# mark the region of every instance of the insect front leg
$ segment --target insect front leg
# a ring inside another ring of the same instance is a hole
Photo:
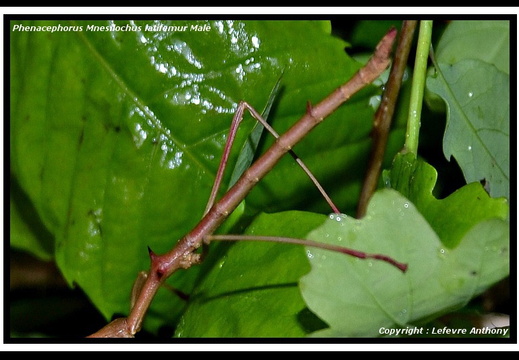
[[[252,117],[256,119],[271,135],[278,139],[279,135],[268,123],[251,105],[244,101],[240,101],[232,121],[228,137],[225,145],[224,150],[210,196],[204,214],[206,214],[214,204],[218,192],[221,185],[222,178],[235,137],[239,126],[243,118],[244,111],[248,110]],[[304,163],[291,148],[288,152],[289,152],[296,162],[303,170],[314,184],[335,213],[339,214],[340,212],[322,186]]]

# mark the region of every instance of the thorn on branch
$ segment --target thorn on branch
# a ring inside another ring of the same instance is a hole
[[[316,115],[314,111],[314,108],[310,101],[307,101],[306,108],[306,114],[311,118],[317,123],[321,122],[324,119],[321,117]]]
[[[158,261],[159,257],[153,252],[149,246],[148,247],[148,251],[151,263],[151,267],[156,275],[158,280],[159,280],[164,276],[165,272],[160,266],[154,266]]]
[[[147,246],[148,252],[149,255],[152,260],[153,260],[153,257],[155,257],[155,254],[149,246]]]
[[[310,101],[307,101],[306,108],[306,113],[310,115],[311,116],[313,116],[312,111],[313,113],[313,107]]]

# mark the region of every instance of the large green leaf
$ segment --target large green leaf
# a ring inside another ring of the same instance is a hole
[[[432,194],[436,184],[437,174],[436,170],[422,159],[418,159],[411,153],[406,154],[398,154],[389,173],[385,173],[386,184],[395,189],[408,198],[413,203],[439,236],[443,244],[450,248],[457,246],[467,231],[480,222],[490,219],[496,218],[504,220],[508,220],[508,204],[506,199],[502,198],[497,199],[491,198],[479,182],[467,184],[444,199],[438,199]]]
[[[147,245],[158,254],[171,248],[176,240],[194,226],[202,214],[231,120],[239,100],[246,100],[261,112],[279,76],[283,73],[281,93],[268,119],[279,132],[283,132],[305,112],[307,101],[315,103],[352,75],[359,65],[345,54],[343,41],[330,36],[330,23],[318,21],[97,21],[62,21],[15,22],[27,26],[79,26],[80,31],[11,31],[11,105],[10,131],[11,169],[21,187],[27,194],[42,221],[56,240],[56,259],[68,282],[79,284],[106,317],[128,312],[130,288],[137,272],[148,267]],[[354,205],[364,171],[373,111],[368,102],[374,90],[369,88],[340,109],[295,149],[309,166],[345,207]],[[317,192],[306,176],[290,159],[285,159],[247,199],[254,207],[274,210],[309,203]],[[177,317],[185,304],[164,288],[153,302],[149,318],[157,318],[156,326]],[[189,293],[198,272],[193,269],[170,280],[174,286]],[[249,119],[238,133],[237,143],[242,145],[253,124]],[[164,31],[146,26],[177,26],[176,31]],[[88,25],[105,26],[104,31],[90,31]],[[239,144],[229,160],[234,163],[240,148]],[[199,25],[205,31],[197,31],[190,26]]]
[[[509,75],[510,49],[510,22],[502,20],[485,20],[481,21],[473,20],[460,20],[450,22],[441,36],[441,38],[435,50],[435,55],[439,62],[450,64],[454,64],[463,59],[478,59],[487,63],[493,64],[501,71]]]
[[[509,196],[509,160],[510,86],[509,73],[510,51],[510,25],[508,21],[453,21],[447,27],[440,39],[435,51],[435,71],[430,72],[427,81],[428,90],[443,99],[447,107],[447,122],[443,145],[444,153],[447,159],[454,157],[460,166],[467,182],[484,181],[492,197]],[[429,103],[436,102],[430,97]]]
[[[485,180],[487,188],[493,197],[509,197],[510,157],[509,133],[510,119],[509,76],[499,70],[494,66],[478,60],[467,59],[460,61],[453,65],[438,64],[437,75],[428,78],[428,89],[443,98],[447,105],[448,116],[443,145],[444,154],[448,160],[453,155],[459,164],[467,182],[471,182]]]
[[[310,309],[328,324],[329,328],[313,333],[314,336],[342,337],[376,337],[382,334],[381,329],[411,326],[429,318],[463,306],[472,298],[509,273],[509,229],[505,220],[493,219],[480,222],[466,233],[458,246],[452,249],[447,248],[410,201],[394,190],[385,189],[375,193],[370,203],[366,216],[361,220],[345,217],[334,217],[308,235],[309,239],[340,245],[371,253],[382,253],[409,265],[406,274],[385,262],[344,257],[344,255],[318,249],[307,249],[312,269],[301,281],[302,294]]]
[[[39,222],[39,218],[31,204],[25,199],[20,199],[23,195],[19,189],[11,183],[10,204],[9,215],[10,219],[9,228],[12,247],[20,250],[24,250],[31,253],[37,257],[43,260],[49,261],[53,259],[54,251],[54,240],[52,236],[43,225]]]

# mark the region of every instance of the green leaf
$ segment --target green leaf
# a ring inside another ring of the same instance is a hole
[[[493,64],[502,72],[509,74],[510,48],[510,25],[509,21],[495,20],[497,21],[487,20],[483,21],[473,20],[467,21],[452,21],[446,28],[435,50],[435,55],[438,62],[449,64],[454,64],[465,59],[477,59],[490,64]]]
[[[149,268],[147,246],[157,253],[167,252],[200,219],[207,200],[231,120],[238,102],[244,99],[257,109],[264,107],[279,76],[283,72],[283,89],[271,112],[271,123],[281,134],[306,112],[307,100],[315,104],[351,76],[360,66],[344,53],[344,42],[332,36],[329,22],[313,21],[96,21],[35,21],[19,22],[25,26],[79,26],[81,31],[45,32],[41,31],[11,32],[11,106],[10,130],[11,170],[44,224],[56,240],[56,259],[69,284],[78,284],[107,318],[116,313],[128,313],[130,289],[138,271]],[[319,179],[329,177],[324,186],[335,184],[329,193],[346,207],[355,204],[366,162],[373,109],[367,104],[375,89],[369,87],[336,112],[295,150]],[[288,157],[246,199],[254,208],[277,210],[311,202],[314,195],[324,204],[314,186]],[[166,289],[160,289],[147,318],[148,329],[171,323],[182,313],[185,303]],[[194,268],[167,281],[184,292],[191,292],[199,271]],[[245,121],[237,136],[237,150],[250,133],[253,121]],[[177,26],[177,31],[150,30],[146,27]],[[91,25],[108,27],[103,31],[89,31]],[[228,163],[234,163],[240,151],[233,151]],[[209,30],[204,31],[190,30],[193,24]],[[117,31],[109,27],[128,27],[131,31]],[[272,139],[260,144],[261,153]],[[231,175],[229,171],[223,183],[228,183]]]
[[[305,314],[305,304],[301,297],[298,287],[298,279],[310,269],[303,247],[286,244],[251,241],[241,241],[230,246],[223,257],[217,257],[214,263],[198,285],[176,332],[176,337],[298,337],[306,335],[301,319]],[[307,232],[321,224],[325,219],[324,215],[293,211],[274,214],[260,214],[246,230],[246,235],[261,235],[303,237]]]
[[[413,154],[400,154],[395,157],[393,165],[389,173],[385,172],[386,183],[408,198],[413,203],[435,231],[444,245],[450,248],[457,246],[465,234],[475,225],[485,220],[496,218],[507,220],[508,216],[508,204],[505,198],[495,199],[490,197],[480,183],[472,183],[462,187],[444,199],[437,199],[433,194],[438,174],[433,167],[421,159],[416,159]],[[460,212],[460,208],[465,210]]]
[[[494,66],[478,60],[462,60],[453,65],[438,64],[436,76],[429,77],[427,83],[428,89],[443,98],[447,105],[447,124],[443,144],[443,150],[446,158],[455,157],[463,172],[465,179],[468,183],[476,181],[485,181],[492,197],[509,197],[510,158],[509,135],[510,112],[509,93],[509,76],[499,70]]]
[[[376,192],[362,221],[351,218],[331,219],[308,235],[309,239],[340,245],[369,253],[382,253],[409,265],[406,274],[385,262],[360,259],[318,249],[307,249],[312,269],[300,282],[303,297],[311,310],[329,325],[327,329],[316,332],[312,336],[343,337],[378,337],[382,328],[405,327],[463,306],[472,298],[509,273],[509,229],[506,222],[498,219],[483,221],[468,231],[455,249],[449,249],[444,246],[436,234],[410,201],[391,188]]]
[[[34,208],[30,207],[30,203],[24,197],[20,189],[11,184],[9,217],[10,217],[9,229],[10,235],[10,245],[14,248],[26,251],[45,261],[49,261],[53,259],[54,253],[53,247],[54,243],[53,237],[41,223]]]

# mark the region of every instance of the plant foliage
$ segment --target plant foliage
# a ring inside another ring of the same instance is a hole
[[[268,109],[268,121],[281,134],[305,113],[308,102],[316,103],[352,76],[361,65],[346,53],[347,43],[332,34],[329,21],[234,20],[190,21],[101,21],[75,20],[66,24],[83,30],[55,33],[10,31],[10,96],[11,245],[45,259],[54,259],[69,285],[81,288],[106,319],[129,312],[131,286],[138,272],[149,267],[148,246],[157,254],[169,250],[202,216],[235,109],[243,99],[260,111]],[[191,295],[187,302],[165,287],[155,297],[144,327],[154,334],[164,325],[176,329],[176,337],[246,337],[379,336],[379,327],[400,327],[418,323],[459,308],[509,273],[508,203],[509,199],[509,27],[506,21],[454,22],[449,24],[436,47],[436,61],[427,81],[429,96],[440,96],[448,111],[433,114],[448,119],[443,141],[444,156],[450,161],[451,154],[462,169],[466,185],[443,200],[433,197],[437,171],[423,159],[399,153],[404,139],[401,120],[393,125],[384,165],[386,187],[375,194],[364,219],[328,219],[325,203],[304,173],[288,156],[255,188],[225,227],[226,231],[305,238],[349,246],[367,252],[384,253],[410,265],[406,275],[384,263],[349,258],[344,255],[292,245],[250,242],[211,244],[208,258],[202,265],[174,275],[167,284]],[[374,84],[355,96],[294,148],[345,213],[354,212],[369,153],[374,99],[382,90]],[[253,160],[247,141],[255,122],[247,115],[240,129],[228,163]],[[89,31],[91,26],[129,26],[133,31]],[[63,21],[12,21],[25,26],[63,25]],[[255,150],[258,155],[274,141],[264,134]],[[185,31],[156,31],[163,26],[185,27]],[[225,182],[230,184],[232,171],[226,171]]]

